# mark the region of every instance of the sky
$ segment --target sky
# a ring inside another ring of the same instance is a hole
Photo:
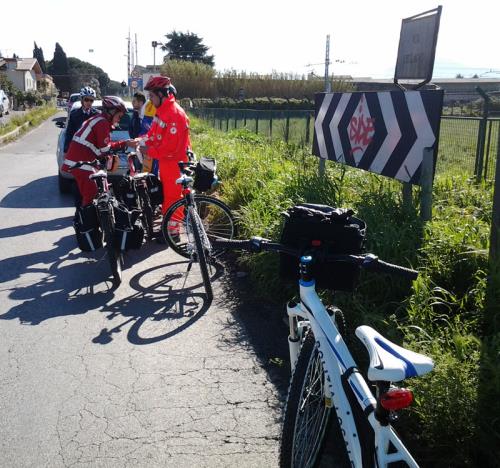
[[[52,59],[56,42],[60,43],[67,55],[88,61],[102,68],[114,80],[121,81],[127,79],[127,38],[129,30],[134,41],[137,34],[138,63],[142,65],[153,64],[152,41],[166,42],[165,35],[174,30],[198,34],[215,58],[215,68],[221,71],[229,69],[261,73],[278,72],[304,74],[312,71],[318,75],[324,75],[325,48],[326,34],[331,35],[330,56],[332,62],[330,73],[360,77],[393,78],[402,19],[443,5],[433,78],[448,78],[460,73],[466,77],[476,73],[482,77],[500,77],[500,54],[498,44],[498,19],[500,15],[500,0],[476,0],[472,2],[457,0],[428,1],[386,0],[331,1],[259,0],[245,1],[193,0],[178,2],[150,0],[146,3],[109,0],[86,0],[82,2],[55,0],[3,1],[1,9],[0,51],[6,56],[32,57],[33,42],[43,49],[45,60]],[[157,48],[156,63],[161,62],[161,51]]]

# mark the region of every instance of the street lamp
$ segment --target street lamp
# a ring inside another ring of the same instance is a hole
[[[152,41],[152,45],[154,54],[154,58],[153,71],[156,71],[156,58],[155,60],[156,52],[156,48],[158,45],[163,46],[165,45],[161,42],[157,41]]]

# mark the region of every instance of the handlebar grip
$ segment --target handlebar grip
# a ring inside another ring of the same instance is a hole
[[[414,281],[418,276],[418,272],[414,270],[397,265],[392,264],[385,262],[381,260],[377,260],[379,261],[370,262],[363,264],[363,267],[369,271],[380,273],[384,273],[409,279]]]

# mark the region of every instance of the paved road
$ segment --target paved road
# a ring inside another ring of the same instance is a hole
[[[71,226],[73,211],[70,198],[58,195],[55,156],[57,129],[51,119],[16,142],[0,148],[2,175],[0,182],[0,467],[10,467],[271,467],[276,466],[282,397],[287,383],[287,368],[273,365],[274,357],[286,359],[286,329],[278,315],[246,299],[243,304],[232,296],[234,285],[249,290],[245,280],[229,280],[224,276],[215,282],[216,301],[210,306],[205,303],[197,274],[190,274],[183,288],[186,265],[180,257],[154,243],[127,255],[123,285],[114,293],[106,280],[108,265],[101,255],[83,255],[77,250]]]

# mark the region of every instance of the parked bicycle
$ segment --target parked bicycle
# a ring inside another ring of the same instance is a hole
[[[212,240],[212,245],[217,248],[247,250],[251,252],[272,251],[299,258],[299,300],[287,302],[289,324],[289,348],[292,373],[285,410],[280,452],[280,466],[288,468],[305,468],[314,466],[325,443],[325,435],[330,416],[334,414],[328,434],[339,437],[335,442],[335,467],[385,467],[397,461],[413,468],[419,467],[391,425],[398,411],[410,405],[413,397],[410,390],[396,387],[393,383],[426,374],[434,368],[430,358],[403,348],[389,341],[369,326],[359,326],[355,333],[369,352],[368,384],[359,371],[342,335],[345,331],[343,314],[337,307],[326,308],[317,294],[314,273],[318,263],[340,265],[358,269],[362,268],[375,273],[385,273],[415,279],[418,273],[413,270],[384,262],[372,254],[341,254],[329,255],[322,251],[319,241],[314,241],[308,251],[254,237],[248,240]],[[375,388],[374,396],[370,386]]]
[[[149,240],[151,240],[155,237],[154,228],[154,221],[155,215],[158,211],[160,206],[163,201],[163,194],[161,184],[157,176],[151,173],[143,172],[139,172],[137,168],[142,164],[140,153],[132,152],[128,154],[128,175],[123,178],[117,185],[116,195],[126,204],[129,209],[137,209],[141,211],[141,220]]]
[[[80,161],[72,165],[70,170],[85,167],[100,168],[97,172],[90,174],[88,178],[93,179],[97,186],[98,192],[91,206],[83,209],[95,209],[91,216],[97,211],[99,225],[102,230],[104,237],[105,246],[113,278],[112,282],[114,287],[118,287],[121,283],[122,279],[122,273],[123,257],[120,249],[115,240],[115,225],[114,206],[117,204],[115,198],[110,191],[107,176],[107,172],[103,169],[106,163],[96,159],[90,162],[86,161]],[[85,223],[81,219],[82,225],[87,224],[93,229],[92,235],[88,232],[83,231],[79,234],[86,236],[91,242],[91,250],[98,248],[102,242],[98,234],[93,228],[92,223]]]
[[[198,262],[208,300],[213,300],[213,294],[209,271],[222,250],[214,248],[211,241],[216,237],[226,239],[232,239],[236,233],[236,227],[234,218],[229,207],[220,200],[212,196],[195,193],[197,191],[208,191],[213,187],[215,180],[215,162],[212,166],[213,172],[210,176],[211,170],[200,172],[200,163],[197,163],[194,153],[188,151],[188,162],[179,162],[180,176],[175,183],[182,185],[182,198],[177,201],[169,207],[163,218],[161,229],[167,243],[178,254],[189,259],[188,272],[190,271],[193,264]],[[202,178],[204,183],[199,183]]]

